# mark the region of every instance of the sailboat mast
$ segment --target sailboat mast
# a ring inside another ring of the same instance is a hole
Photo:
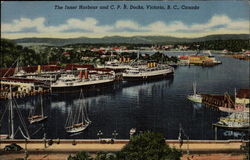
[[[10,84],[10,116],[11,130],[10,139],[14,139],[14,113],[13,109],[12,96],[12,88]]]
[[[85,122],[85,118],[86,120],[84,113],[83,107],[81,106],[82,117],[82,121],[80,122]]]
[[[234,99],[235,97],[235,102],[236,104],[236,100],[237,92],[235,87],[234,97],[235,95]]]
[[[193,90],[195,96],[196,94],[196,82],[194,82],[193,85]]]
[[[18,73],[19,69],[19,57],[16,62],[16,66],[14,72],[13,76],[14,75],[16,75]]]
[[[43,109],[43,102],[42,95],[40,95],[41,105],[41,112],[42,118],[44,116]]]

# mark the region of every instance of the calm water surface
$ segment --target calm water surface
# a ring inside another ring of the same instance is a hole
[[[212,124],[218,121],[219,116],[225,116],[226,114],[211,109],[202,105],[198,105],[191,102],[186,99],[187,95],[192,93],[192,83],[196,81],[198,92],[202,93],[221,94],[228,92],[232,95],[234,94],[234,88],[249,88],[249,61],[242,61],[226,57],[216,56],[217,59],[222,61],[223,64],[214,67],[186,66],[180,66],[176,68],[174,76],[162,80],[146,82],[120,82],[111,87],[104,90],[99,90],[89,93],[85,93],[84,101],[87,107],[92,124],[82,133],[77,135],[70,135],[65,132],[64,127],[67,116],[71,109],[75,110],[79,102],[79,93],[69,94],[57,94],[45,95],[43,98],[45,113],[50,117],[44,124],[45,129],[42,129],[42,124],[34,125],[28,125],[27,119],[30,109],[40,103],[38,96],[17,100],[18,107],[22,114],[26,123],[32,138],[42,138],[45,130],[47,138],[80,138],[87,139],[98,138],[97,133],[100,129],[103,133],[103,137],[111,137],[114,130],[119,133],[118,138],[129,138],[129,129],[135,128],[139,131],[144,131],[149,130],[163,133],[167,139],[178,139],[179,125],[181,124],[187,136],[191,139],[214,139],[214,132]],[[218,139],[238,139],[244,137],[246,133],[233,132],[222,130],[218,130]],[[2,120],[1,133],[8,133],[8,125],[7,115]],[[21,124],[16,112],[15,113],[15,129]],[[7,102],[2,100],[0,110],[2,115]],[[20,132],[17,132],[16,137],[21,138]]]

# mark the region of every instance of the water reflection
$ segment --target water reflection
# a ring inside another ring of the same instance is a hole
[[[231,137],[239,139],[244,139],[242,138],[246,136],[247,135],[243,132],[233,131],[224,131],[223,134],[226,138],[227,137],[231,138]]]
[[[203,105],[200,103],[192,103],[193,108],[196,110],[200,110],[201,109]]]

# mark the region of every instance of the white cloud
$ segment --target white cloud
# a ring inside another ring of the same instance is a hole
[[[250,22],[249,21],[245,21],[241,20],[242,21],[236,21],[232,23],[228,24],[228,28],[230,29],[237,30],[249,30]]]
[[[224,15],[216,15],[212,17],[207,23],[201,24],[194,24],[190,26],[189,30],[192,31],[207,31],[211,30],[215,27],[222,26],[220,25],[225,25],[225,27],[226,27],[232,23],[234,23],[230,18]]]
[[[231,19],[227,16],[223,15],[215,15],[217,16],[213,16],[210,20],[208,24],[205,25],[213,27],[212,26],[227,24],[230,24],[231,23]]]
[[[98,20],[92,17],[88,17],[82,20],[74,18],[68,19],[65,23],[57,25],[45,25],[46,19],[41,17],[35,19],[21,18],[17,20],[14,20],[10,23],[5,23],[1,24],[2,30],[1,32],[7,34],[20,33],[23,31],[30,29],[34,29],[37,34],[58,33],[56,34],[63,33],[64,35],[65,31],[72,33],[81,32],[86,33],[99,34],[103,34],[120,33],[118,32],[127,33],[134,33],[138,32],[148,34],[159,34],[188,33],[210,33],[218,31],[223,31],[223,33],[240,32],[248,33],[249,22],[246,20],[234,20],[225,15],[215,15],[205,23],[198,23],[189,25],[185,24],[181,21],[174,21],[166,23],[162,21],[156,21],[146,25],[141,25],[137,22],[130,20],[118,20],[112,24],[106,25],[100,24]]]
[[[141,26],[137,23],[133,21],[129,20],[119,20],[114,24],[116,25],[114,25],[116,29],[128,29],[137,30],[135,31],[141,30]]]
[[[45,18],[41,17],[40,17],[38,18],[37,18],[33,20],[26,18],[20,18],[20,20],[13,20],[12,23],[8,24],[1,24],[2,31],[7,32],[17,32],[21,31],[25,29],[35,28],[40,29],[38,28],[44,27]]]

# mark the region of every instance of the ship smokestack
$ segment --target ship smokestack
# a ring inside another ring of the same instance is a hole
[[[79,74],[80,79],[84,78],[83,77],[83,74],[81,70]]]
[[[41,73],[41,65],[38,65],[37,72],[40,73]]]
[[[89,71],[85,70],[85,76],[84,74],[85,79],[88,79],[88,72]]]

